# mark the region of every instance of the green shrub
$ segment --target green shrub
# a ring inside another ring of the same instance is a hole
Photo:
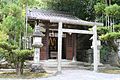
[[[9,43],[4,42],[0,42],[0,46],[1,52],[0,50],[1,55],[5,58],[8,63],[12,64],[13,62],[15,69],[16,67],[16,73],[19,75],[21,75],[23,72],[24,63],[27,57],[28,59],[29,55],[30,57],[33,52],[33,50],[21,50],[17,49],[17,46],[8,44]]]

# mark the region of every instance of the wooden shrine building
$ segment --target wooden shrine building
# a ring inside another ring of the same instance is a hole
[[[90,35],[90,37],[89,36],[88,41],[91,36],[93,36],[93,43],[94,63],[95,65],[94,70],[96,70],[97,64],[97,45],[96,46],[97,42],[96,43],[97,37],[96,26],[100,26],[104,25],[102,23],[92,22],[85,21],[78,18],[74,16],[70,15],[66,13],[60,12],[49,10],[31,9],[30,8],[27,12],[27,16],[28,22],[31,26],[39,25],[41,28],[41,30],[45,35],[42,40],[43,46],[40,50],[40,58],[41,60],[54,59],[58,59],[58,64],[60,67],[61,61],[61,59],[65,59],[72,60],[74,58],[76,58],[77,52],[78,43],[77,43],[79,39],[76,38],[78,34],[83,34]],[[89,31],[89,28],[92,28],[93,26],[93,30],[91,31]],[[90,43],[89,48],[92,46],[92,41],[91,44]],[[58,71],[62,68],[58,67]]]

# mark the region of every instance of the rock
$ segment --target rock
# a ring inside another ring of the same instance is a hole
[[[6,61],[0,61],[0,68],[8,68],[8,62]]]
[[[32,64],[30,70],[32,72],[41,73],[45,73],[46,72],[43,68],[41,64]]]

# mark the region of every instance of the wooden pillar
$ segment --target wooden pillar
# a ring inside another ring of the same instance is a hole
[[[73,48],[73,34],[69,35],[71,34],[67,34],[66,37],[66,59],[68,60],[72,60],[73,58],[74,51]]]
[[[40,60],[46,60],[46,45],[45,47],[44,42],[43,44],[44,46],[39,49],[41,49],[40,52],[41,53],[40,56]],[[44,40],[44,39],[43,38],[43,40]]]
[[[97,26],[95,26],[97,25],[93,26],[93,47],[94,59],[93,58],[94,62],[93,60],[94,66],[94,71],[97,72],[98,68],[98,60],[97,47]]]
[[[45,35],[42,39],[43,47],[41,47],[41,52],[40,59],[43,60],[47,60],[49,57],[49,23],[44,23],[46,30]]]
[[[75,62],[76,60],[76,34],[73,34],[73,60],[71,61]]]
[[[57,73],[61,73],[61,64],[62,52],[62,33],[63,35],[62,28],[62,22],[59,22],[58,27],[58,66],[57,70],[58,68]]]
[[[46,59],[49,59],[49,24],[46,24]]]

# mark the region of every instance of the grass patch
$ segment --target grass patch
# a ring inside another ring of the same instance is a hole
[[[24,75],[19,76],[15,74],[17,73],[13,72],[0,72],[0,78],[18,78],[27,79],[36,78],[40,77],[38,78],[48,77],[49,74],[47,73],[36,73],[27,71],[22,74]]]
[[[99,71],[103,73],[116,74],[120,74],[120,69],[103,69],[105,70],[101,70]]]

